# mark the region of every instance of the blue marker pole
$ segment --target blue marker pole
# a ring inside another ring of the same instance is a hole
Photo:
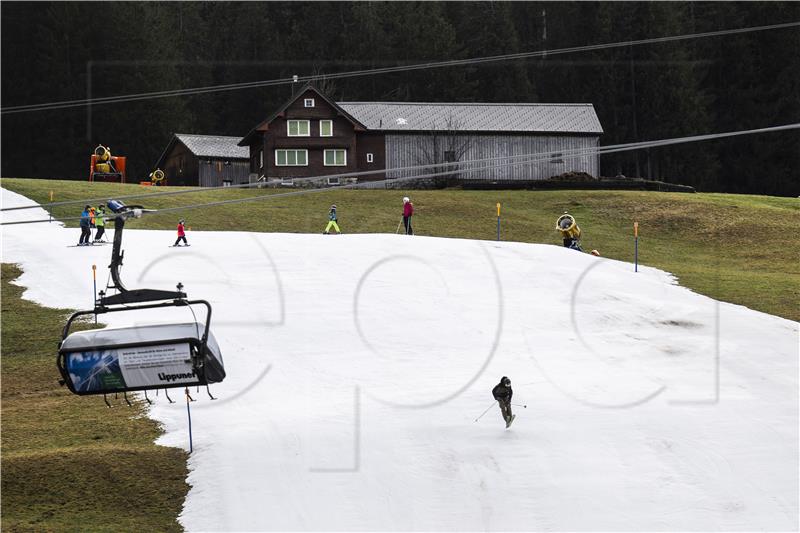
[[[191,421],[190,404],[190,398],[188,390],[188,386],[185,390],[186,401],[187,405],[188,426],[189,428],[190,450],[190,455],[193,451],[192,427]]]
[[[635,258],[634,256],[635,264],[635,272],[638,272],[638,222],[634,222],[634,226],[635,246]]]
[[[500,226],[501,222],[500,213],[501,204],[499,202],[496,204],[497,212],[497,241],[500,241]]]
[[[96,308],[97,295],[96,284],[96,264],[92,264],[93,278],[94,291],[93,298],[93,308]],[[97,315],[95,312],[95,324],[97,324]]]

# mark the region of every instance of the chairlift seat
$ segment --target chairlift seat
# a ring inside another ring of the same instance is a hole
[[[73,332],[64,339],[59,349],[59,369],[65,382],[72,392],[82,395],[201,385],[220,382],[226,377],[221,352],[212,332],[208,331],[205,344],[202,339],[207,326],[198,322],[146,325],[130,327],[97,329]]]

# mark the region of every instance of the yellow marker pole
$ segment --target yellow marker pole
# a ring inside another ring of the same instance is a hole
[[[53,192],[54,191],[50,190],[49,195],[50,202],[54,201],[53,200]]]
[[[638,272],[638,221],[635,221],[634,224],[635,249],[635,272]]]
[[[93,307],[96,308],[96,299],[97,295],[96,284],[96,264],[92,264],[93,280],[94,290],[93,303]],[[97,315],[95,312],[95,324],[97,324]]]
[[[500,241],[500,215],[501,205],[499,202],[496,204],[497,212],[497,241]]]

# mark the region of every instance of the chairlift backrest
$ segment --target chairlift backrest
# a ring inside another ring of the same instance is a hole
[[[210,332],[203,343],[205,324],[191,322],[178,324],[167,324],[79,331],[71,334],[63,340],[59,350],[59,369],[65,382],[71,391],[80,395],[124,392],[140,390],[205,385],[223,381],[225,374],[221,353],[215,338]]]

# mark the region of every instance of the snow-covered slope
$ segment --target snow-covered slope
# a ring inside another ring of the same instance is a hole
[[[123,277],[128,287],[171,288],[180,280],[191,297],[209,299],[214,307],[213,328],[224,354],[228,378],[211,391],[221,399],[211,402],[201,390],[192,412],[195,450],[190,459],[190,490],[180,521],[190,530],[776,530],[798,529],[798,324],[691,293],[661,271],[603,259],[553,246],[384,235],[307,235],[189,232],[190,248],[173,249],[174,231],[127,231]],[[88,308],[92,300],[91,264],[98,265],[99,283],[104,285],[111,247],[72,248],[80,231],[45,224],[2,227],[3,261],[21,263],[26,297],[48,306]],[[150,413],[167,427],[162,443],[189,448],[185,404],[159,402]],[[517,419],[507,431],[489,391],[503,374],[512,378]],[[153,312],[102,317],[112,325],[168,320]],[[28,201],[4,189],[2,199],[5,207]],[[42,216],[42,211],[4,213],[4,220]]]

